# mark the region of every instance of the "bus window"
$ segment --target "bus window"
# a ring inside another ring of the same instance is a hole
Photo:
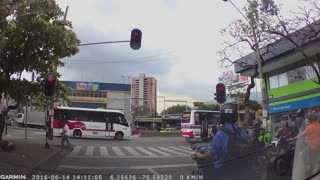
[[[194,118],[195,123],[196,125],[200,124],[199,115],[200,117],[199,113],[195,113]]]
[[[186,112],[188,113],[183,113],[182,116],[181,122],[184,123],[190,123],[190,116],[191,116],[190,112]]]
[[[74,117],[77,117],[79,121],[88,121],[88,116],[87,112],[83,111],[79,111],[78,110],[74,111]]]
[[[128,124],[126,120],[122,114],[114,113],[111,114],[113,123],[123,125],[128,126]]]
[[[207,118],[208,122],[209,125],[213,125],[214,123],[219,121],[219,119],[218,115],[210,113],[209,113]]]

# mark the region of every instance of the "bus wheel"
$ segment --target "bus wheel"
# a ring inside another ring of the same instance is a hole
[[[188,137],[184,138],[187,140],[185,141],[190,141],[190,138]]]
[[[122,140],[124,135],[123,134],[122,132],[117,132],[115,135],[115,139]]]
[[[73,136],[76,138],[81,138],[82,134],[83,133],[79,130],[75,130],[73,133]]]

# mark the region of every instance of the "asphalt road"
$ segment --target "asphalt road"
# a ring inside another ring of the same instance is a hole
[[[190,176],[192,169],[196,167],[195,162],[191,159],[190,155],[194,153],[190,148],[190,144],[182,137],[145,137],[133,136],[128,139],[123,140],[103,139],[77,139],[71,138],[70,141],[74,147],[72,151],[66,149],[60,152],[47,161],[40,165],[29,174],[32,175],[58,175],[62,178],[64,176],[71,175],[71,179],[98,179],[102,176],[102,179],[141,179],[145,180],[152,179],[201,179],[201,176]],[[29,138],[36,138],[43,139],[44,135],[42,130],[30,130],[28,133]],[[15,136],[24,136],[24,130],[10,129],[9,133]],[[277,177],[269,174],[267,179],[290,179],[290,177]],[[59,140],[61,138],[55,137]]]

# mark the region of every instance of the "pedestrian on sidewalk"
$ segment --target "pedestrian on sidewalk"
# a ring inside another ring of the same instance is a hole
[[[60,134],[62,137],[61,142],[61,146],[63,150],[65,148],[64,144],[66,140],[67,144],[67,148],[70,148],[71,152],[73,148],[72,148],[70,143],[69,140],[70,131],[68,126],[67,124],[67,120],[63,120],[63,130]]]

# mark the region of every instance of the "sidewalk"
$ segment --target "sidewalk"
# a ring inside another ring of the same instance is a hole
[[[25,175],[34,168],[38,166],[42,163],[46,161],[60,151],[61,149],[57,140],[48,141],[50,148],[45,150],[45,142],[34,139],[26,139],[19,137],[18,139],[17,137],[7,136],[3,134],[3,140],[7,140],[13,142],[15,145],[15,150],[11,152],[5,152],[0,148],[0,174]]]

